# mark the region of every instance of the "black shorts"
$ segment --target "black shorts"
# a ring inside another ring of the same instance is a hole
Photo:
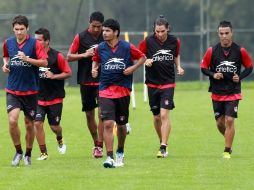
[[[214,113],[215,117],[216,120],[223,115],[225,116],[229,116],[235,118],[237,118],[237,114],[238,108],[239,100],[231,101],[216,101],[212,100]]]
[[[100,100],[101,118],[103,120],[114,120],[117,124],[122,125],[126,125],[124,124],[128,123],[129,112],[130,96],[125,96],[125,97],[113,99],[105,98],[100,97],[99,102]]]
[[[157,115],[160,114],[160,108],[162,108],[170,110],[174,109],[175,107],[173,99],[174,95],[174,88],[169,88],[161,89],[148,87],[148,91],[149,103],[151,111],[152,111],[153,115]]]
[[[82,111],[90,111],[98,107],[98,86],[81,85],[80,84],[80,89],[82,105]]]
[[[13,94],[7,93],[6,94],[6,99],[7,109],[7,113],[11,112],[14,109],[18,108],[24,112],[24,115],[32,121],[35,119],[36,110],[37,102],[37,94],[27,95],[18,96]]]
[[[37,110],[36,114],[35,121],[40,121],[44,122],[46,113],[49,125],[59,125],[61,120],[63,104],[61,103],[59,103],[57,104],[46,106],[37,105]]]

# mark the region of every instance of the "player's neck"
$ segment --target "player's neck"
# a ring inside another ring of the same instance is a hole
[[[117,46],[118,42],[119,44],[119,40],[120,39],[116,38],[114,39],[113,39],[109,41],[107,41],[108,45],[112,48],[115,48],[113,47]]]

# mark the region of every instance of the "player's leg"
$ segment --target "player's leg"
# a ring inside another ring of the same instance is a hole
[[[226,128],[225,123],[225,110],[224,105],[225,103],[221,101],[214,101],[213,99],[212,104],[213,102],[214,117],[215,115],[216,124],[217,128],[222,135],[224,136]]]
[[[117,129],[118,143],[118,147],[116,153],[116,166],[119,167],[123,166],[124,164],[124,149],[127,132],[126,125],[127,122],[128,124],[129,112],[130,97],[128,96],[120,98],[119,97],[116,101],[116,117]]]
[[[161,144],[161,125],[160,108],[159,89],[148,87],[148,93],[150,109],[152,111],[153,115],[153,121],[154,127],[158,136],[160,142]]]
[[[21,102],[18,96],[8,93],[6,95],[7,111],[8,115],[9,131],[11,138],[16,150],[16,152],[13,158],[12,163],[13,166],[18,166],[23,157],[23,152],[21,144],[20,135],[20,130],[18,126],[18,123],[20,111],[22,107],[21,104]]]
[[[65,154],[67,146],[66,145],[64,142],[62,131],[62,128],[60,124],[61,119],[62,115],[63,103],[59,103],[57,104],[56,104],[48,106],[48,113],[47,111],[48,122],[52,131],[55,133],[58,146],[58,150],[60,154]]]
[[[114,158],[113,153],[114,136],[113,135],[113,128],[115,120],[115,104],[113,100],[112,99],[104,98],[100,98],[101,120],[102,119],[104,131],[103,130],[104,141],[106,149],[107,154],[107,158],[103,165],[106,168],[114,168],[115,166]]]
[[[37,105],[37,108],[35,120],[34,124],[35,128],[35,134],[39,147],[41,154],[37,159],[38,160],[46,160],[48,159],[48,155],[47,150],[45,138],[44,126],[44,122],[46,113],[46,108],[48,107]]]
[[[25,165],[31,165],[31,154],[33,146],[34,139],[35,137],[34,126],[34,122],[36,114],[37,102],[37,95],[30,95],[22,97],[22,101],[24,113],[25,117],[24,118],[26,129],[26,151],[25,155],[24,160]]]

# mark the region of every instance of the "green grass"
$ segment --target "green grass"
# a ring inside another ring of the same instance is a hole
[[[78,88],[67,88],[67,96],[65,100],[62,124],[64,132],[64,137],[67,144],[67,155],[58,155],[55,138],[46,123],[46,138],[50,159],[42,162],[35,160],[39,154],[37,142],[34,143],[32,166],[27,168],[23,164],[17,168],[11,167],[10,162],[14,154],[14,149],[8,132],[7,117],[5,109],[5,96],[2,90],[0,94],[0,190],[25,190],[30,189],[37,190],[59,190],[112,189],[123,190],[142,189],[203,190],[234,190],[238,189],[245,190],[251,190],[254,186],[253,178],[254,174],[254,156],[253,107],[254,91],[253,84],[248,82],[243,85],[244,100],[240,102],[239,111],[239,117],[236,121],[236,133],[232,158],[224,161],[221,157],[223,149],[224,140],[216,129],[211,104],[210,95],[207,91],[207,83],[183,82],[177,84],[175,95],[176,108],[169,114],[173,125],[169,141],[169,157],[165,159],[157,159],[156,155],[159,145],[158,139],[152,124],[152,116],[148,104],[143,102],[142,85],[135,86],[137,106],[136,110],[130,109],[130,121],[132,128],[132,132],[127,138],[125,152],[125,168],[105,169],[101,165],[105,158],[96,160],[91,157],[93,143],[86,125],[84,115],[81,111],[81,102]],[[23,149],[24,147],[24,126],[23,116],[19,118],[22,131]]]

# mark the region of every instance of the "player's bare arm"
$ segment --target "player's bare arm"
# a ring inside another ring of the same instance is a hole
[[[4,63],[2,67],[2,71],[5,73],[9,73],[10,72],[9,67],[9,61],[10,61],[9,57],[4,57],[3,59],[3,63]]]
[[[24,52],[20,51],[18,53],[19,60],[20,59],[33,65],[39,67],[47,67],[48,64],[47,59],[35,59],[31,58],[28,56],[26,56]]]
[[[184,69],[181,67],[180,62],[180,55],[178,55],[175,60],[176,70],[177,68],[177,74],[181,76],[184,75]]]
[[[67,56],[67,60],[70,61],[70,62],[79,60],[85,58],[92,57],[94,54],[94,48],[89,48],[91,49],[86,50],[86,52],[78,54],[73,54],[75,53],[68,52]]]
[[[129,75],[133,73],[138,67],[145,63],[146,59],[146,57],[145,56],[141,58],[133,65],[124,70],[124,75]]]

